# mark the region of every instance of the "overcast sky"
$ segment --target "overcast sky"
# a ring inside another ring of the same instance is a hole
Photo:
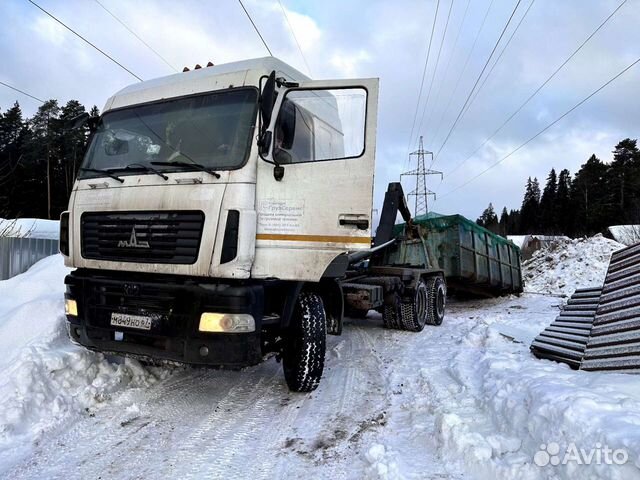
[[[438,63],[435,69],[451,1],[441,0],[418,114],[419,134],[425,136],[425,148],[436,152],[442,149],[432,168],[445,172],[444,179],[429,177],[429,187],[439,195],[429,208],[441,213],[460,213],[474,220],[491,201],[499,212],[502,207],[519,208],[527,176],[545,178],[550,168],[576,170],[593,153],[608,162],[613,146],[624,137],[638,138],[640,122],[640,63],[531,143],[467,186],[447,194],[513,150],[640,56],[640,0],[628,0],[617,13],[511,122],[461,167],[448,175],[511,115],[623,0],[535,0],[506,50],[451,135],[443,149],[442,144],[518,0],[454,0]],[[381,85],[377,144],[376,203],[378,209],[388,182],[397,180],[401,172],[410,168],[406,154],[417,146],[409,141],[437,0],[419,1],[325,0],[321,1],[281,0],[310,68],[305,65],[277,0],[244,0],[274,55],[315,78],[379,77]],[[4,20],[0,35],[0,79],[43,99],[56,98],[63,104],[71,98],[101,108],[112,93],[137,80],[24,0],[1,0],[0,17]],[[171,1],[167,0],[99,0],[175,68],[266,56],[267,52],[236,0]],[[145,80],[173,73],[173,69],[135,38],[94,0],[34,0]],[[39,103],[0,85],[0,107],[4,110],[18,100],[27,116],[33,114]],[[532,1],[522,0],[493,58],[498,56]],[[431,95],[425,109],[425,98],[431,85]]]

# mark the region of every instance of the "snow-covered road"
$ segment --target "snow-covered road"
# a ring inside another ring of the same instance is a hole
[[[0,408],[0,478],[130,479],[137,478],[359,478],[502,478],[507,479],[640,478],[640,381],[637,376],[571,371],[567,366],[535,359],[529,352],[529,341],[556,317],[563,300],[554,296],[536,295],[449,303],[445,323],[417,334],[382,329],[380,317],[372,312],[367,320],[348,320],[342,337],[329,337],[326,369],[319,389],[311,394],[290,394],[275,359],[242,371],[140,366],[135,360],[118,364],[69,344],[63,332],[59,286],[42,287],[66,273],[56,258],[44,260],[25,275],[0,284],[0,343],[12,333],[14,339],[0,344],[5,354],[0,360],[0,396],[7,399]],[[601,462],[536,465],[533,457],[553,441],[563,449],[572,444],[587,451],[604,447],[624,450],[629,457],[623,466]]]
[[[450,328],[432,328],[420,334],[384,331],[375,317],[346,327],[343,337],[331,337],[325,374],[319,390],[310,394],[291,394],[282,379],[281,366],[272,359],[261,365],[241,371],[225,371],[202,369],[175,369],[169,377],[150,387],[132,389],[123,393],[115,405],[92,411],[45,439],[5,475],[10,478],[240,478],[280,478],[287,475],[329,479],[375,477],[378,473],[418,478],[460,478],[460,472],[439,458],[435,417],[427,398],[420,398],[416,389],[428,372],[442,370],[453,337]]]

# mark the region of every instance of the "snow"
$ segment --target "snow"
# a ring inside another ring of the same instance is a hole
[[[27,272],[0,283],[0,396],[3,400],[0,412],[0,462],[27,448],[51,430],[73,419],[91,414],[117,392],[128,388],[149,386],[156,380],[156,376],[131,360],[118,364],[108,362],[103,356],[72,345],[67,338],[63,312],[64,275],[68,273],[59,254],[40,261]]]
[[[609,232],[610,232],[614,239],[622,244],[629,246],[639,242],[640,240],[640,225],[616,225],[608,227]]]
[[[507,239],[511,241],[517,246],[521,249],[523,248],[525,242],[528,237],[528,235],[509,235],[508,234]]]
[[[30,218],[12,219],[4,219],[0,218],[0,232],[1,236],[14,237],[23,237],[58,240],[59,238],[59,221],[55,220],[50,220]]]
[[[0,407],[0,478],[230,478],[398,479],[402,478],[475,479],[640,479],[640,383],[636,376],[611,373],[574,371],[562,364],[534,358],[529,351],[530,341],[557,316],[563,300],[553,295],[601,281],[606,271],[606,257],[620,246],[599,237],[571,242],[539,254],[525,267],[527,272],[536,272],[536,294],[450,303],[442,327],[428,327],[419,334],[381,329],[381,317],[372,311],[366,320],[347,320],[342,337],[328,337],[325,373],[318,389],[308,395],[288,392],[276,359],[242,371],[145,368],[134,362],[117,363],[68,344],[62,326],[62,279],[66,272],[58,256],[42,261],[25,274],[0,283],[0,336],[1,340],[0,393],[5,400]],[[625,465],[605,464],[606,449],[622,451],[629,457]]]
[[[535,252],[531,258],[521,264],[526,292],[570,296],[576,288],[601,287],[604,281],[611,253],[626,247],[599,234],[593,237],[574,239],[559,243],[550,245]]]

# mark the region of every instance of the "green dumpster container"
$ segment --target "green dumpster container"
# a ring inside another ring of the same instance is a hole
[[[512,242],[482,227],[460,215],[442,216],[428,215],[416,218],[413,223],[418,225],[429,252],[429,256],[438,262],[438,267],[445,271],[448,287],[452,290],[459,290],[478,294],[495,295],[523,292],[520,258],[520,249]],[[396,226],[395,234],[401,235],[404,229],[404,224]]]

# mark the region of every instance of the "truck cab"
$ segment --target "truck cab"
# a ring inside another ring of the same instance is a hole
[[[370,250],[378,84],[377,79],[314,81],[272,56],[194,70],[131,85],[109,98],[99,119],[92,119],[93,132],[67,208],[61,218],[61,249],[66,265],[75,269],[67,276],[66,311],[70,339],[95,351],[195,364],[240,367],[256,364],[272,352],[284,359],[285,376],[292,390],[312,391],[320,380],[308,372],[322,369],[323,355],[307,359],[303,329],[315,328],[317,334],[340,334],[344,305],[339,279],[345,276],[349,253]],[[319,325],[300,324],[310,320]]]

